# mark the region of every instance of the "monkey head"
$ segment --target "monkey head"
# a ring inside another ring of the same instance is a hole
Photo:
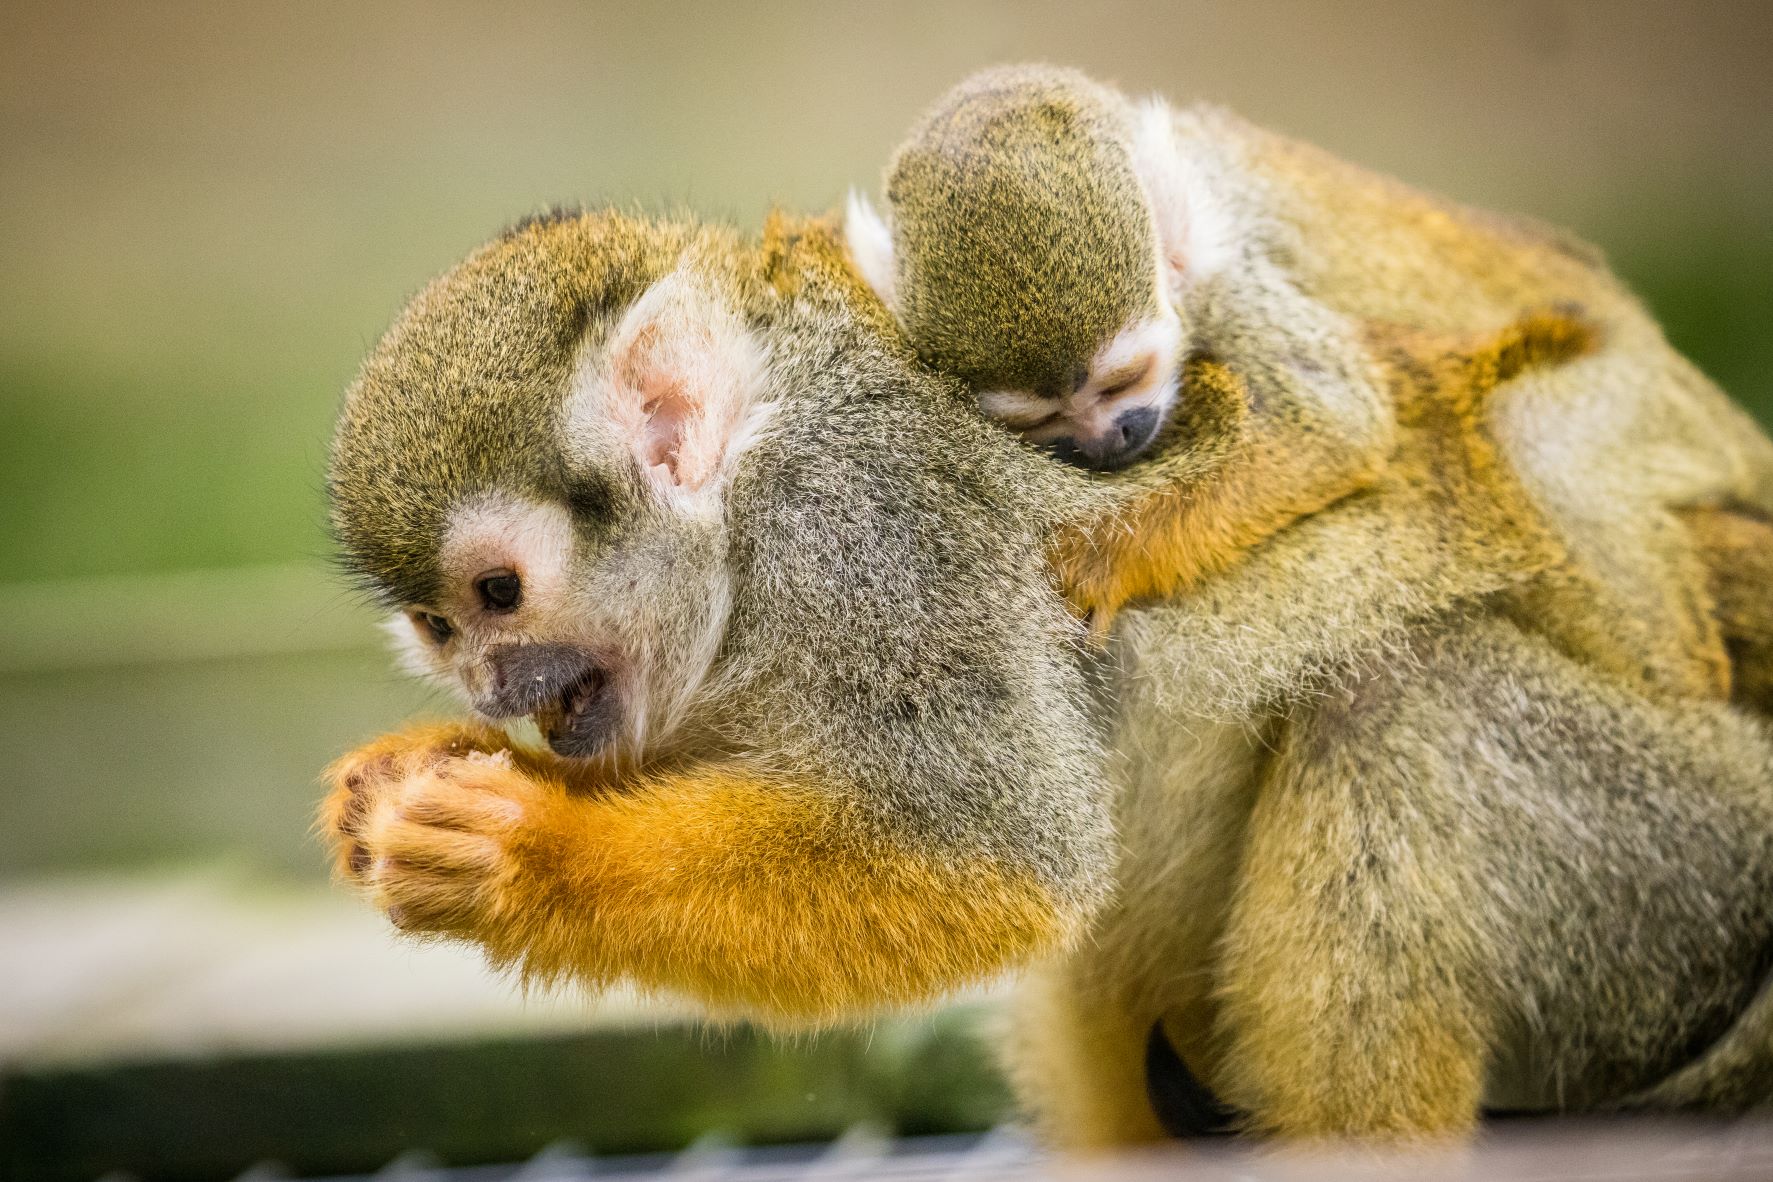
[[[1042,67],[1006,67],[975,74],[938,102],[895,156],[886,177],[890,225],[859,196],[851,196],[845,230],[858,268],[898,316],[925,363],[964,382],[985,414],[1072,464],[1099,469],[1119,468],[1137,457],[1155,438],[1177,400],[1184,331],[1172,297],[1170,268],[1136,163],[1135,114],[1122,99],[1074,71]]]
[[[741,320],[730,244],[721,232],[644,223],[614,215],[585,215],[524,224],[425,288],[370,354],[345,400],[328,471],[332,520],[346,566],[394,615],[392,625],[410,666],[458,692],[489,720],[533,718],[554,751],[566,756],[618,758],[654,744],[680,722],[702,686],[722,640],[730,597],[723,498],[737,461],[767,422],[765,345]]]

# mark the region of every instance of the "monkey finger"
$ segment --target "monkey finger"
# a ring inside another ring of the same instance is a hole
[[[360,879],[367,862],[367,855],[360,840],[360,835],[370,810],[366,799],[341,787],[323,799],[314,821],[313,832],[330,847],[333,856],[335,874],[344,879]]]
[[[375,795],[383,785],[435,765],[441,761],[491,749],[496,736],[490,730],[457,724],[423,726],[381,737],[336,760],[322,775],[334,788]]]
[[[374,753],[358,752],[340,759],[327,768],[323,776],[338,791],[354,796],[371,796],[382,783],[395,776],[398,770],[398,762],[391,753]]]
[[[481,796],[501,798],[514,803],[534,799],[540,790],[538,783],[528,774],[515,765],[511,751],[501,751],[496,753],[478,752],[441,762],[429,770],[439,780]]]
[[[417,873],[378,860],[373,875],[375,882],[373,898],[395,926],[406,932],[464,933],[472,931],[484,909],[482,884],[461,876]]]
[[[500,846],[494,839],[459,830],[438,828],[397,815],[381,820],[367,837],[367,845],[374,851],[379,876],[384,863],[406,870],[432,874],[449,874],[479,878],[494,873],[500,861]]]
[[[483,834],[500,834],[508,831],[522,820],[524,806],[504,792],[488,789],[478,781],[484,773],[461,779],[452,778],[445,769],[440,770],[408,786],[401,796],[396,810],[398,815],[415,823],[445,830]]]

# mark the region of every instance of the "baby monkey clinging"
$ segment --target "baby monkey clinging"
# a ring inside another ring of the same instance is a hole
[[[1320,210],[1321,177],[1364,202],[1376,184],[1335,173],[1336,163],[1308,159],[1303,185],[1296,183],[1293,147],[1218,110],[1138,104],[1070,69],[1019,65],[985,71],[956,87],[924,118],[889,167],[890,226],[858,196],[845,217],[853,264],[896,316],[926,363],[966,383],[983,412],[1074,463],[1099,469],[1124,468],[1162,436],[1185,433],[1189,447],[1161,446],[1165,464],[1140,464],[1126,479],[1152,482],[1154,497],[1087,536],[1075,555],[1056,559],[1074,607],[1104,628],[1122,603],[1172,594],[1293,521],[1373,483],[1396,442],[1396,409],[1366,336],[1375,282],[1336,225],[1365,217],[1366,208]],[[1515,300],[1446,318],[1449,331],[1500,327],[1524,309]]]
[[[975,391],[982,411],[1073,464],[1096,469],[1121,468],[1154,440],[1176,400],[1183,337],[1150,203],[1136,171],[1128,104],[1077,72],[1041,67],[1010,67],[982,72],[956,88],[925,116],[889,167],[886,190],[892,210],[890,231],[857,196],[848,216],[854,252],[873,285],[894,308],[926,363],[959,378]]]

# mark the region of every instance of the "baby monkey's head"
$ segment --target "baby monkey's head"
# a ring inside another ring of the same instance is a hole
[[[1106,470],[1129,463],[1154,439],[1176,400],[1183,332],[1168,289],[1157,228],[1132,155],[1134,113],[1119,96],[1074,71],[1027,65],[982,71],[953,90],[928,113],[888,168],[889,228],[859,196],[852,199],[845,225],[856,264],[897,315],[925,363],[965,382],[984,413],[1073,464]]]

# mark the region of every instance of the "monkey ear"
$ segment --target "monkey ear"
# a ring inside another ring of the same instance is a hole
[[[854,265],[865,281],[890,309],[894,307],[895,271],[894,247],[890,227],[866,196],[852,188],[847,198],[843,226],[844,235]]]
[[[763,398],[768,366],[762,343],[728,306],[712,295],[694,275],[680,268],[654,284],[625,313],[574,394],[568,409],[568,435],[580,441],[611,432],[632,454],[648,484],[665,500],[683,508],[718,497],[739,456],[757,438],[774,407]]]
[[[1174,302],[1188,285],[1231,266],[1235,260],[1234,240],[1226,212],[1196,169],[1184,161],[1175,134],[1174,113],[1167,103],[1155,97],[1139,105],[1134,114],[1130,149],[1133,168],[1145,191],[1152,212],[1159,249],[1159,269],[1166,292]]]

